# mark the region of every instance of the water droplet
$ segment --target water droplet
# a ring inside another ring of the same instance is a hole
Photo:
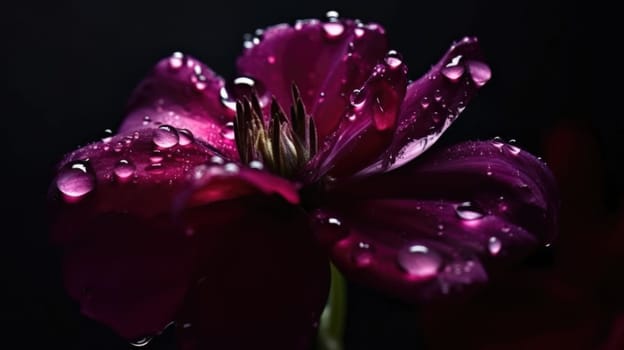
[[[356,120],[356,114],[352,112],[347,112],[346,115],[345,115],[348,120],[352,122]]]
[[[159,150],[153,150],[151,153],[149,158],[152,163],[158,163],[162,161],[163,160],[163,156],[161,151]]]
[[[339,18],[339,14],[338,12],[334,10],[331,10],[326,12],[326,18],[331,21],[335,21]]]
[[[501,242],[497,237],[493,236],[491,236],[488,241],[488,249],[491,255],[497,255],[500,251],[502,247],[502,243]]]
[[[249,163],[249,167],[253,169],[262,170],[264,167],[263,163],[257,160],[254,160]]]
[[[464,220],[474,220],[479,219],[483,217],[483,213],[474,205],[470,202],[463,202],[456,207],[456,212],[459,217]]]
[[[239,170],[239,168],[237,164],[233,163],[227,163],[226,165],[225,163],[224,169],[226,172],[233,173],[237,173]]]
[[[194,136],[190,130],[186,129],[178,129],[179,141],[179,145],[184,146],[188,145],[194,142]]]
[[[468,61],[467,64],[472,80],[475,84],[480,87],[486,84],[490,80],[491,76],[491,70],[488,65],[482,62],[478,61]]]
[[[177,131],[174,127],[167,125],[161,125],[155,132],[153,137],[153,141],[158,147],[165,148],[169,148],[174,146],[178,144],[179,140],[179,136]]]
[[[151,118],[148,116],[144,116],[142,124],[144,125],[148,125],[151,121]]]
[[[353,90],[350,96],[350,102],[353,107],[357,109],[358,109],[362,108],[366,99],[365,92],[359,89],[354,89],[356,90]]]
[[[176,52],[172,54],[172,55],[169,59],[169,67],[174,70],[177,70],[182,67],[183,63],[183,54],[180,52]]]
[[[361,28],[356,28],[355,27],[354,32],[357,38],[360,38],[364,36],[365,32],[365,30]]]
[[[267,58],[267,62],[270,64],[274,64],[276,61],[276,60],[275,56],[271,55],[270,54]]]
[[[57,177],[56,182],[57,187],[61,193],[65,196],[65,199],[71,202],[79,199],[94,189],[95,185],[95,178],[87,162],[85,161],[74,161],[64,166],[60,171]]]
[[[442,68],[441,73],[448,79],[452,82],[456,82],[463,76],[464,72],[464,66],[460,65],[455,65],[457,66],[449,66]]]
[[[125,145],[121,142],[117,142],[113,147],[113,150],[116,152],[121,152],[124,146]]]
[[[152,341],[152,337],[144,337],[131,342],[129,344],[135,347],[142,347],[146,346]]]
[[[244,97],[250,98],[254,92],[256,93],[261,107],[265,107],[268,103],[270,99],[268,93],[263,84],[251,78],[242,76],[244,77],[239,77],[228,83],[220,89],[219,93],[221,102],[224,106],[233,112],[236,112],[236,102]]]
[[[511,229],[509,228],[511,227],[505,226],[501,228],[501,232],[505,233],[509,233]]]
[[[222,157],[218,156],[212,156],[210,160],[211,163],[216,165],[220,165],[224,164],[224,159]]]
[[[423,109],[427,109],[429,107],[430,103],[429,98],[425,96],[426,97],[423,97],[421,101],[421,105]]]
[[[233,122],[229,122],[227,123],[226,123],[224,128],[221,131],[221,135],[226,139],[230,140],[234,140],[235,139],[234,124]]]
[[[384,60],[387,65],[392,69],[396,69],[402,65],[402,57],[398,52],[394,50],[390,50],[385,56]]]
[[[442,95],[441,91],[438,89],[436,89],[434,93],[434,98],[436,102],[440,102],[441,101],[443,96]]]
[[[332,21],[334,22],[330,22],[324,23],[322,27],[325,38],[330,39],[335,39],[339,37],[343,34],[344,30],[344,25],[341,23],[337,21]]]
[[[430,278],[436,276],[442,264],[442,258],[436,253],[430,250],[426,246],[420,245],[411,245],[400,250],[397,257],[397,260],[400,267],[411,276],[421,279]]]
[[[365,242],[360,242],[355,245],[352,254],[352,259],[356,266],[361,267],[369,266],[373,259],[373,251],[371,245]]]
[[[118,162],[114,168],[114,173],[117,179],[122,182],[126,181],[134,174],[135,170],[135,166],[130,162],[127,160],[123,159]]]
[[[493,138],[492,143],[493,146],[499,149],[503,149],[502,148],[504,144],[504,143],[500,137],[497,136]]]

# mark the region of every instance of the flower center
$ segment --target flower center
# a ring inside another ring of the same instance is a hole
[[[293,83],[292,90],[293,103],[290,109],[290,118],[288,118],[275,99],[272,100],[269,118],[264,117],[258,98],[254,92],[250,98],[244,97],[236,102],[236,117],[234,123],[235,138],[241,162],[248,164],[253,161],[259,161],[270,171],[283,177],[292,178],[298,175],[305,165],[317,152],[317,134],[313,118],[307,115],[298,89]]]

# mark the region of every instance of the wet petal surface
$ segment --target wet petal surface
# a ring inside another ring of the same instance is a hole
[[[273,26],[263,31],[257,42],[251,41],[246,50],[238,60],[238,67],[241,74],[261,81],[269,92],[274,95],[282,106],[291,106],[291,86],[294,82],[300,89],[303,101],[309,113],[315,118],[320,140],[336,128],[349,103],[349,96],[353,90],[360,87],[371,73],[374,66],[381,61],[387,50],[383,28],[375,24],[364,25],[355,21],[332,18],[325,22],[317,20],[300,20],[293,27],[286,24]]]
[[[221,100],[220,94],[225,85],[224,81],[205,65],[193,57],[179,53],[174,53],[171,57],[161,60],[134,91],[127,108],[127,115],[118,131],[127,132],[148,127],[152,127],[164,124],[173,126],[180,129],[188,129],[199,140],[214,148],[225,157],[232,159],[237,159],[238,155],[235,147],[233,125],[234,111],[226,106]]]
[[[53,240],[61,247],[63,254],[63,272],[66,289],[80,305],[82,313],[110,327],[123,337],[131,340],[158,333],[171,321],[185,294],[192,269],[191,247],[172,222],[170,213],[174,196],[184,185],[188,169],[211,158],[213,153],[197,143],[173,144],[177,132],[175,128],[145,129],[115,136],[109,139],[91,144],[68,155],[59,168],[57,176],[50,190]]]
[[[347,277],[413,302],[455,292],[460,292],[486,281],[488,273],[496,272],[508,262],[520,259],[538,246],[551,240],[555,229],[558,205],[552,175],[541,161],[514,146],[497,141],[464,143],[428,155],[399,170],[342,185],[330,191],[326,206],[316,212],[314,223],[319,240],[328,247],[334,262]]]
[[[465,108],[478,89],[485,85],[491,77],[491,71],[488,65],[483,62],[482,55],[476,38],[467,37],[455,43],[432,69],[418,80],[409,85],[404,100],[401,105],[398,120],[398,126],[394,135],[393,140],[387,151],[361,173],[363,174],[394,169],[403,165],[421,154],[431,146],[453,122]]]

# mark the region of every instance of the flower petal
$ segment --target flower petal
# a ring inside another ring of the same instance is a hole
[[[327,256],[314,241],[305,214],[298,208],[277,197],[251,195],[209,206],[200,206],[200,202],[192,201],[192,208],[184,211],[184,219],[192,229],[192,239],[201,259],[194,275],[194,285],[186,299],[184,308],[178,318],[178,331],[182,349],[245,349],[260,348],[306,350],[310,348],[328,292],[329,273]],[[222,187],[218,184],[213,189]]]
[[[407,68],[398,57],[388,57],[383,63],[376,66],[371,75],[361,87],[353,91],[350,97],[350,105],[345,112],[336,131],[329,135],[321,146],[317,155],[308,165],[311,175],[307,175],[315,180],[328,173],[334,178],[341,178],[357,172],[369,164],[387,149],[392,140],[394,132],[397,126],[398,108],[404,96],[407,83]]]
[[[315,228],[318,238],[329,248],[333,261],[347,277],[411,301],[426,299],[466,288],[487,281],[486,265],[489,273],[502,266],[501,262],[517,260],[539,245],[551,241],[555,228],[558,207],[552,175],[541,161],[514,146],[494,141],[464,143],[426,156],[421,160],[396,171],[343,184],[329,193],[326,205],[315,214]]]
[[[234,140],[233,121],[235,110],[227,107],[221,102],[220,93],[224,85],[224,81],[205,65],[194,58],[180,53],[174,53],[171,57],[161,60],[135,90],[129,102],[127,115],[119,130],[122,133],[156,125],[167,124],[177,128],[190,130],[197,139],[206,143],[217,150],[223,155],[230,159],[237,159],[238,156]]]
[[[158,333],[171,321],[186,292],[192,269],[191,246],[171,221],[170,212],[173,198],[186,183],[185,174],[190,167],[207,161],[214,154],[200,144],[192,142],[185,145],[173,144],[178,133],[174,128],[163,127],[154,129],[144,129],[91,144],[72,153],[62,162],[51,190],[52,235],[54,240],[62,249],[63,274],[67,291],[80,305],[82,313],[110,327],[123,337],[131,340]],[[163,148],[156,143],[170,147]]]
[[[401,105],[397,128],[392,143],[384,154],[359,174],[364,174],[395,169],[410,161],[421,154],[433,144],[452,123],[465,108],[478,89],[487,83],[491,76],[490,68],[482,60],[482,55],[476,38],[466,38],[453,44],[449,50],[435,66],[425,75],[408,86],[405,99]]]
[[[302,94],[302,98],[308,112],[315,118],[320,140],[334,130],[348,105],[351,91],[361,86],[377,63],[381,61],[387,49],[383,28],[375,24],[363,25],[354,21],[343,19],[324,22],[316,20],[300,20],[292,27],[286,24],[276,25],[265,30],[259,43],[246,49],[238,61],[239,73],[260,80],[277,99],[282,106],[291,106],[291,84],[296,83]]]

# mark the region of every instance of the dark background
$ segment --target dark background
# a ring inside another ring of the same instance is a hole
[[[193,54],[228,79],[235,77],[234,62],[242,47],[242,34],[273,24],[323,16],[327,10],[335,9],[343,16],[381,23],[385,26],[392,47],[401,52],[410,69],[410,79],[416,79],[443,54],[452,41],[467,35],[478,35],[493,72],[493,78],[440,142],[447,143],[462,140],[498,136],[517,139],[519,145],[538,155],[542,154],[543,141],[555,126],[567,121],[582,121],[598,139],[606,170],[603,182],[609,189],[608,204],[614,207],[622,189],[615,171],[617,162],[623,158],[617,138],[622,135],[622,122],[614,115],[597,114],[594,107],[593,63],[589,19],[585,11],[568,2],[535,3],[492,1],[401,1],[389,0],[353,3],[281,1],[169,1],[120,1],[13,3],[2,11],[3,18],[2,111],[3,189],[2,212],[4,216],[2,254],[9,259],[9,270],[2,278],[10,297],[5,299],[11,326],[9,334],[17,336],[24,348],[74,348],[81,344],[99,345],[103,349],[124,348],[125,344],[104,328],[82,318],[61,288],[56,255],[46,239],[45,197],[54,164],[68,151],[103,136],[106,128],[114,129],[120,124],[125,103],[132,89],[157,60],[175,51]],[[349,323],[347,337],[348,349],[415,349],[422,343],[422,335],[415,331],[415,310],[354,285],[351,289]],[[166,333],[161,344],[172,341]]]

